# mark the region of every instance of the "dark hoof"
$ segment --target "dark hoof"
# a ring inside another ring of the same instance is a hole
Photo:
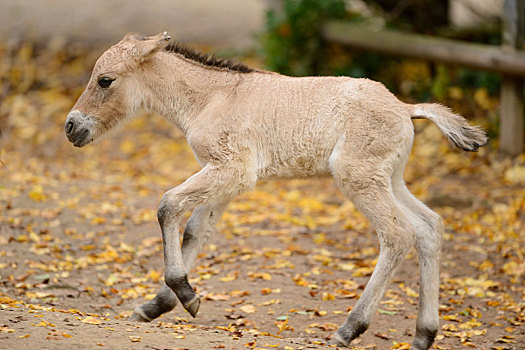
[[[412,345],[412,348],[418,350],[425,350],[429,349],[432,345],[437,334],[437,329],[420,328],[416,328],[416,336]]]
[[[194,299],[193,299],[189,302],[183,305],[183,306],[191,315],[191,316],[195,318],[200,306],[201,301],[199,296],[196,295]]]
[[[350,341],[346,341],[336,332],[333,336],[329,343],[330,345],[334,345],[338,347],[348,347],[350,343]]]
[[[150,320],[144,313],[140,307],[137,307],[132,314],[129,319],[130,321],[141,322],[151,322],[151,318]]]
[[[336,332],[332,338],[333,341],[337,343],[336,346],[341,346],[348,347],[353,339],[357,338],[361,334],[367,330],[368,324],[363,323],[358,321],[355,321],[349,318]]]

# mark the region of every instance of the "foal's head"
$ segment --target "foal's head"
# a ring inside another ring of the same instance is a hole
[[[78,147],[83,147],[107,131],[123,119],[130,115],[141,105],[142,101],[138,81],[139,66],[156,52],[164,48],[170,37],[165,32],[151,37],[144,37],[134,34],[128,34],[118,43],[102,54],[95,64],[90,80],[86,88],[67,117],[65,129],[68,140]]]

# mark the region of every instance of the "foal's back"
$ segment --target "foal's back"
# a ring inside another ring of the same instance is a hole
[[[217,126],[212,128],[219,138],[223,128],[228,129],[228,133],[235,132],[229,138],[242,138],[251,151],[253,161],[258,170],[259,178],[286,177],[303,177],[325,175],[330,172],[329,160],[338,142],[343,137],[367,137],[371,139],[380,138],[386,142],[393,137],[399,126],[412,128],[410,117],[405,104],[401,102],[381,84],[367,79],[358,79],[343,77],[305,77],[301,78],[289,77],[276,74],[252,73],[240,84],[230,98],[225,99],[224,103],[232,106],[227,108],[218,108],[224,115],[215,116]]]

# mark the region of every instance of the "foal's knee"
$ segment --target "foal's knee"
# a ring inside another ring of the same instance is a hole
[[[162,196],[157,213],[157,217],[160,225],[162,226],[168,223],[170,219],[179,217],[182,213],[180,203],[182,199],[170,192],[172,191],[168,191]]]
[[[166,222],[170,215],[171,209],[171,204],[167,194],[166,192],[162,197],[162,198],[160,202],[159,207],[157,211],[157,217],[158,221],[161,226]]]

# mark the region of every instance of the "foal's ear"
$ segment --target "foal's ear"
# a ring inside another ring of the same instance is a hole
[[[132,33],[127,34],[122,40],[121,43],[128,49],[126,50],[133,59],[143,62],[156,52],[166,47],[167,43],[171,38],[166,31],[153,36],[145,37],[138,34]]]

